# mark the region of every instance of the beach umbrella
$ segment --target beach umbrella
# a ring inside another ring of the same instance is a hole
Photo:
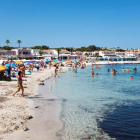
[[[7,66],[11,65],[11,67],[17,67],[17,65],[13,63],[8,63],[4,66],[9,67]]]
[[[108,58],[103,59],[106,61],[108,61]]]
[[[58,60],[54,60],[54,62],[58,62]]]
[[[14,61],[18,64],[22,64],[22,62],[16,60]]]
[[[7,67],[2,65],[0,65],[0,71],[3,71],[7,69]]]
[[[56,65],[56,62],[52,62],[51,61],[52,65]]]
[[[104,58],[99,58],[99,60],[104,60]]]
[[[9,63],[15,62],[11,60],[10,59]]]
[[[73,60],[74,63],[78,62],[76,61],[78,60]]]
[[[81,62],[81,60],[78,61]]]
[[[29,62],[25,62],[24,65],[26,65],[31,64]]]
[[[37,61],[32,60],[30,61],[29,62],[29,63],[33,63]]]
[[[47,59],[43,61],[46,63],[52,62]]]

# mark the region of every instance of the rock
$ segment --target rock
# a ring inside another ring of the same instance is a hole
[[[0,123],[0,132],[2,132],[6,131],[7,127],[4,123]]]
[[[16,130],[20,127],[16,125],[12,125],[14,126],[11,126],[9,130],[12,131]]]
[[[33,118],[30,114],[30,116],[28,116],[28,119],[32,119]]]
[[[39,83],[39,85],[44,85],[44,83]]]
[[[39,106],[34,107],[37,108],[39,108]]]
[[[22,116],[22,119],[26,121],[31,119],[34,118],[30,115],[24,115],[26,116]]]

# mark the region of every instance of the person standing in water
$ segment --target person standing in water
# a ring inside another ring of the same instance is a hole
[[[110,69],[108,67],[108,72],[110,72]]]
[[[57,73],[57,66],[55,69],[55,76],[53,77],[56,77]]]
[[[21,88],[22,92],[22,97],[24,97],[24,89],[22,83],[22,72],[20,71],[18,72],[17,81],[17,90],[13,95],[14,97],[16,93],[20,91]]]
[[[122,71],[124,72],[125,70],[123,67]]]
[[[133,77],[133,76],[131,76],[130,78],[132,81]]]
[[[94,75],[94,70],[92,68],[91,73],[91,75]]]

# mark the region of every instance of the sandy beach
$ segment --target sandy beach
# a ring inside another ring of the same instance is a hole
[[[61,109],[61,100],[53,95],[49,91],[49,87],[42,85],[38,86],[39,83],[43,81],[44,83],[46,85],[49,80],[54,74],[54,66],[50,69],[48,68],[37,73],[36,70],[31,75],[27,75],[27,81],[23,81],[23,84],[25,92],[25,98],[21,98],[21,93],[17,93],[15,97],[12,96],[13,92],[15,92],[17,83],[17,81],[10,81],[12,82],[4,81],[0,81],[0,135],[0,139],[5,140],[27,140],[25,139],[36,140],[40,139],[43,140],[56,140],[57,138],[55,134],[58,131],[63,127],[63,125],[60,121],[59,116]],[[107,64],[122,63],[120,64],[129,63],[140,63],[139,61],[133,61],[131,62],[96,62],[96,64]],[[61,68],[65,71],[69,68],[66,67]],[[87,63],[87,65],[91,65],[91,63]],[[40,91],[39,89],[40,86]]]
[[[31,99],[33,98],[37,98],[43,95],[39,95],[39,88],[38,84],[46,79],[50,77],[54,74],[54,67],[50,68],[52,69],[46,69],[42,71],[38,72],[40,73],[35,72],[30,75],[27,76],[27,81],[23,81],[23,84],[25,92],[25,98],[21,98],[21,92],[17,93],[15,97],[12,96],[13,92],[15,92],[16,89],[17,81],[13,81],[9,82],[5,81],[0,81],[0,117],[0,139],[11,140],[17,140],[28,139],[28,138],[36,140],[39,139],[52,139],[50,140],[56,139],[55,134],[62,126],[61,122],[59,120],[59,113],[61,109],[60,105],[60,101],[54,96],[53,95],[46,92],[45,99],[47,100],[37,101]],[[64,68],[62,69],[66,69],[68,68]]]

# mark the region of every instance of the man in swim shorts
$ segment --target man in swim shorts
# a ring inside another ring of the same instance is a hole
[[[91,75],[94,75],[94,70],[92,68],[91,73]]]

